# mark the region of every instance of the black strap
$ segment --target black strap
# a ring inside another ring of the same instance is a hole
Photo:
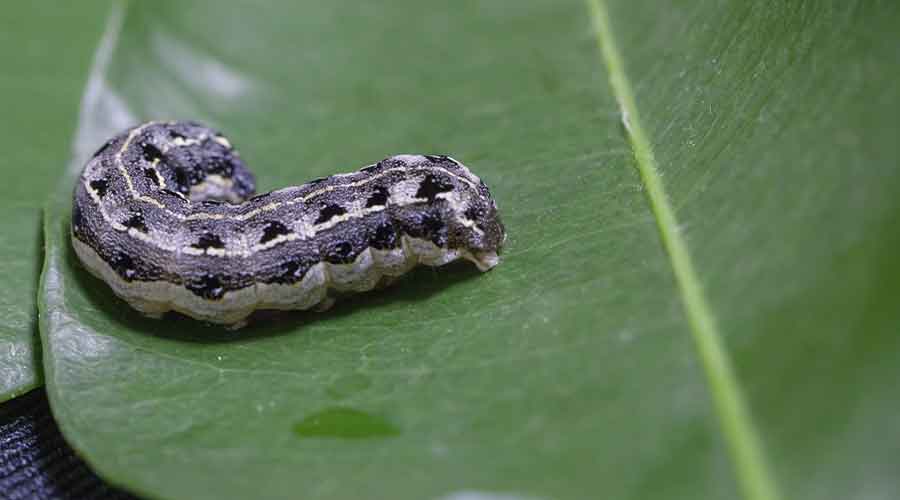
[[[85,462],[79,458],[64,440],[51,414],[46,394],[43,389],[37,389],[0,405],[0,499],[9,500],[58,499],[90,499],[99,500],[136,498],[107,484],[89,469]]]

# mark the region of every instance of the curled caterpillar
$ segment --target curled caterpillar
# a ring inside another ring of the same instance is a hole
[[[170,309],[206,322],[240,326],[255,309],[326,309],[334,302],[334,292],[359,292],[386,285],[418,264],[439,266],[463,257],[485,272],[497,264],[505,231],[487,186],[458,161],[443,155],[402,155],[390,157],[352,173],[340,174],[254,196],[255,179],[224,135],[193,122],[149,122],[128,130],[107,141],[86,164],[75,187],[71,226],[72,245],[84,266],[139,312],[158,318]]]

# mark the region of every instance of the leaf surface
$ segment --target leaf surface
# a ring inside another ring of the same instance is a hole
[[[107,479],[148,496],[170,498],[310,497],[461,498],[467,494],[546,498],[776,498],[780,487],[788,498],[877,497],[900,486],[888,468],[899,456],[873,428],[896,434],[893,382],[900,374],[900,343],[896,340],[899,237],[891,229],[900,213],[898,155],[891,129],[899,98],[890,82],[893,5],[856,4],[750,7],[738,3],[696,2],[688,6],[610,2],[607,40],[584,3],[532,1],[514,2],[273,3],[266,9],[183,2],[134,3],[110,32],[119,34],[105,74],[110,84],[94,107],[105,111],[77,136],[97,142],[134,120],[199,119],[223,128],[255,171],[264,190],[356,168],[398,152],[445,152],[465,162],[493,188],[510,234],[502,265],[484,276],[463,265],[420,270],[391,289],[346,300],[329,313],[279,316],[234,334],[179,318],[156,321],[141,318],[81,269],[67,241],[71,171],[46,219],[47,254],[42,299],[49,395],[62,430],[75,448]],[[668,222],[644,194],[647,178],[631,150],[638,111],[672,217]],[[695,306],[684,292],[684,262],[672,248],[683,250],[727,369],[716,369],[702,349]],[[617,72],[596,48],[615,39],[634,107],[607,80]],[[742,456],[755,441],[761,452],[746,469]],[[723,399],[747,411],[734,419]]]
[[[770,469],[786,498],[890,498],[899,488],[894,466],[900,459],[894,380],[900,375],[900,306],[900,265],[894,256],[900,248],[900,161],[895,114],[900,107],[900,91],[891,82],[898,76],[897,33],[900,9],[891,2],[806,3],[711,6],[709,1],[662,12],[655,3],[610,2],[610,13],[638,104],[685,241],[689,248],[768,455]]]
[[[4,111],[0,124],[0,171],[6,176],[0,186],[0,259],[2,263],[2,286],[0,296],[0,403],[42,384],[36,299],[41,258],[41,208],[52,193],[58,171],[67,158],[80,95],[91,54],[102,31],[102,20],[108,3],[92,2],[82,6],[21,3],[5,5],[0,23],[0,59],[5,63],[0,78],[0,108]]]

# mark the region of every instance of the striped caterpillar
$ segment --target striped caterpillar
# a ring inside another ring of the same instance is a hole
[[[334,293],[363,291],[386,285],[416,265],[439,266],[463,257],[485,272],[499,263],[498,253],[506,234],[487,186],[458,161],[446,156],[401,155],[390,157],[352,173],[336,175],[254,196],[254,178],[224,135],[193,122],[149,122],[128,130],[107,141],[86,164],[75,188],[71,227],[72,244],[83,265],[138,311],[155,318],[172,309],[199,320],[238,327],[255,309],[327,309],[334,301]]]

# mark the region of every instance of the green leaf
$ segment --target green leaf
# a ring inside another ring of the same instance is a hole
[[[131,119],[188,118],[211,122],[226,131],[267,190],[350,169],[398,152],[448,152],[470,166],[493,188],[510,234],[502,264],[484,276],[464,265],[420,270],[390,289],[346,300],[329,313],[283,314],[233,334],[181,318],[143,320],[81,268],[67,240],[72,171],[45,218],[47,246],[41,301],[48,390],[56,417],[69,442],[107,479],[134,491],[161,498],[348,497],[401,498],[735,498],[881,498],[898,489],[894,382],[900,375],[898,325],[900,178],[894,114],[900,102],[894,51],[897,8],[887,2],[750,5],[707,1],[680,5],[586,2],[407,2],[278,2],[264,9],[207,2],[132,3],[120,24],[114,14],[105,41],[112,59],[94,68],[109,84],[85,113],[95,117],[77,136],[96,145]]]
[[[22,3],[4,5],[0,31],[0,59],[4,62],[0,78],[0,108],[4,117],[0,122],[0,169],[7,177],[0,185],[0,260],[2,264],[3,286],[0,292],[0,403],[42,384],[36,299],[41,258],[41,208],[51,194],[60,167],[68,157],[72,129],[78,109],[78,102],[92,51],[102,31],[102,20],[108,3],[93,2],[83,6],[66,3],[59,5],[37,5]]]

